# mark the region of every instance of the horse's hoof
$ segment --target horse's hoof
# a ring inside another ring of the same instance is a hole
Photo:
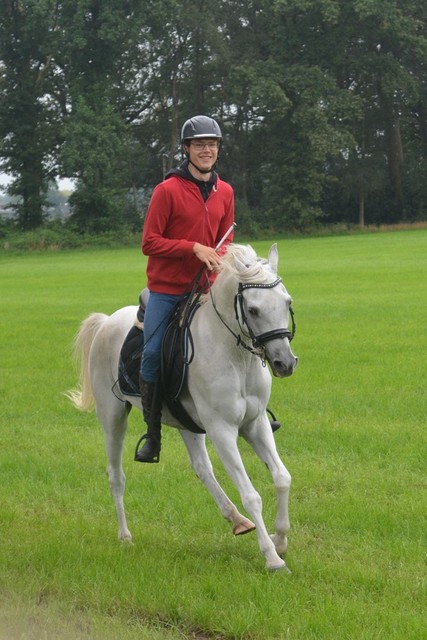
[[[240,521],[236,524],[234,525],[233,529],[233,533],[235,536],[239,535],[243,535],[252,531],[256,529],[256,527],[254,523],[247,519]]]
[[[292,574],[292,571],[287,567],[286,563],[282,563],[284,564],[279,564],[281,565],[267,567],[268,570],[273,573],[274,572],[280,572],[286,574]]]
[[[119,542],[125,545],[133,545],[133,541],[132,536],[130,532],[120,535],[119,533]]]

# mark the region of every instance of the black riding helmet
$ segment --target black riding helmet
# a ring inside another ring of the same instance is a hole
[[[187,120],[182,127],[181,138],[181,142],[183,143],[188,140],[196,138],[217,138],[221,144],[222,138],[222,134],[219,126],[215,120],[209,117],[201,115],[199,115]]]
[[[208,170],[202,170],[189,160],[189,154],[185,147],[191,140],[198,138],[215,138],[219,141],[219,149],[222,141],[222,134],[219,126],[215,120],[209,117],[201,115],[199,115],[187,120],[182,127],[181,136],[182,150],[185,155],[191,164],[193,164],[200,173],[210,173],[215,168],[216,163]]]

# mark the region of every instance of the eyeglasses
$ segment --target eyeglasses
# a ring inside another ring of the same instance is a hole
[[[218,148],[218,142],[216,141],[212,141],[204,143],[205,142],[195,141],[191,141],[190,144],[197,150],[205,150],[203,149],[207,148],[210,150],[214,150]]]

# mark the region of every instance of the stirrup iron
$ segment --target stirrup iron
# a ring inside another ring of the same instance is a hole
[[[267,408],[266,410],[268,414],[269,414],[271,418],[270,422],[271,428],[273,433],[277,431],[281,426],[281,423],[277,420],[275,416],[271,410]]]
[[[134,461],[145,463],[159,463],[160,453],[160,443],[152,436],[147,433],[142,435],[138,441],[135,450],[134,457]],[[147,440],[147,441],[140,451],[139,450],[140,445],[143,440]],[[152,452],[148,451],[144,454],[144,448],[150,449],[148,448],[152,447],[153,451]]]

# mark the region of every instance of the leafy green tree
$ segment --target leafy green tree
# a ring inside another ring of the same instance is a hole
[[[382,0],[354,0],[350,2],[341,1],[335,3],[337,10],[337,19],[335,23],[322,26],[322,41],[329,42],[328,60],[324,61],[333,72],[339,85],[358,98],[361,109],[352,120],[351,129],[355,142],[348,150],[347,178],[344,183],[348,186],[352,178],[359,191],[359,212],[363,210],[368,198],[378,190],[379,182],[375,178],[388,173],[388,181],[382,185],[383,195],[381,204],[374,200],[377,209],[376,218],[382,209],[383,221],[393,222],[412,215],[406,190],[405,159],[408,150],[415,151],[416,129],[422,130],[424,118],[417,118],[422,112],[422,89],[427,59],[427,42],[425,34],[426,4],[420,0],[382,2]]]
[[[127,130],[119,116],[105,99],[98,102],[95,110],[88,105],[82,96],[75,101],[72,115],[65,123],[66,142],[63,149],[62,157],[63,169],[67,176],[77,178],[77,187],[71,196],[69,201],[73,211],[72,220],[80,231],[101,232],[123,226],[123,214],[126,191],[125,172]]]
[[[55,176],[54,152],[57,145],[59,120],[57,107],[50,94],[54,69],[53,53],[58,15],[56,2],[48,0],[4,0],[0,7],[0,130],[3,141],[1,152],[1,169],[12,176],[13,180],[8,189],[9,194],[17,197],[15,207],[18,225],[23,229],[33,229],[42,223],[45,198],[49,180]]]
[[[62,0],[62,12],[63,40],[59,60],[62,82],[66,88],[66,100],[64,106],[64,143],[61,150],[61,174],[77,179],[77,187],[70,200],[73,211],[72,220],[80,231],[88,230],[94,233],[123,226],[126,208],[126,196],[130,186],[127,177],[131,139],[127,124],[121,111],[122,103],[117,97],[117,88],[123,85],[121,78],[130,54],[138,46],[139,18],[143,8],[140,2],[107,0]]]
[[[346,126],[346,111],[354,109],[348,92],[338,86],[333,75],[320,67],[321,57],[312,61],[306,57],[305,43],[312,39],[312,31],[320,19],[336,20],[336,14],[327,15],[328,3],[317,3],[317,12],[313,11],[315,3],[296,1],[271,3],[267,0],[258,0],[248,5],[242,2],[232,3],[236,10],[234,21],[230,22],[231,70],[227,87],[231,99],[228,104],[229,113],[234,119],[233,133],[236,152],[233,159],[236,181],[241,174],[243,198],[258,211],[261,225],[280,230],[286,228],[312,225],[320,214],[319,202],[326,176],[324,168],[328,157],[336,154],[350,142],[351,135]]]
[[[213,0],[202,8],[192,0],[7,0],[0,7],[0,153],[4,170],[12,174],[19,225],[29,229],[42,223],[47,183],[55,174],[75,178],[78,187],[71,197],[74,224],[81,230],[100,231],[140,225],[139,216],[152,188],[180,158],[179,133],[184,119],[199,112],[211,115],[220,121],[224,136],[219,172],[235,187],[238,215],[248,231],[263,227],[275,230],[310,226],[318,221],[385,222],[425,217],[427,202],[426,172],[427,168],[427,41],[425,33],[427,5],[421,0]]]
[[[220,28],[222,8],[217,0],[205,5],[202,12],[195,0],[180,2],[173,0],[150,0],[145,5],[145,20],[149,28],[142,29],[140,36],[140,46],[134,61],[135,68],[133,101],[128,110],[134,136],[140,144],[144,162],[142,186],[150,189],[180,158],[179,137],[182,124],[189,117],[198,113],[202,113],[218,117],[220,113],[219,93],[223,75],[222,56],[227,44]]]

